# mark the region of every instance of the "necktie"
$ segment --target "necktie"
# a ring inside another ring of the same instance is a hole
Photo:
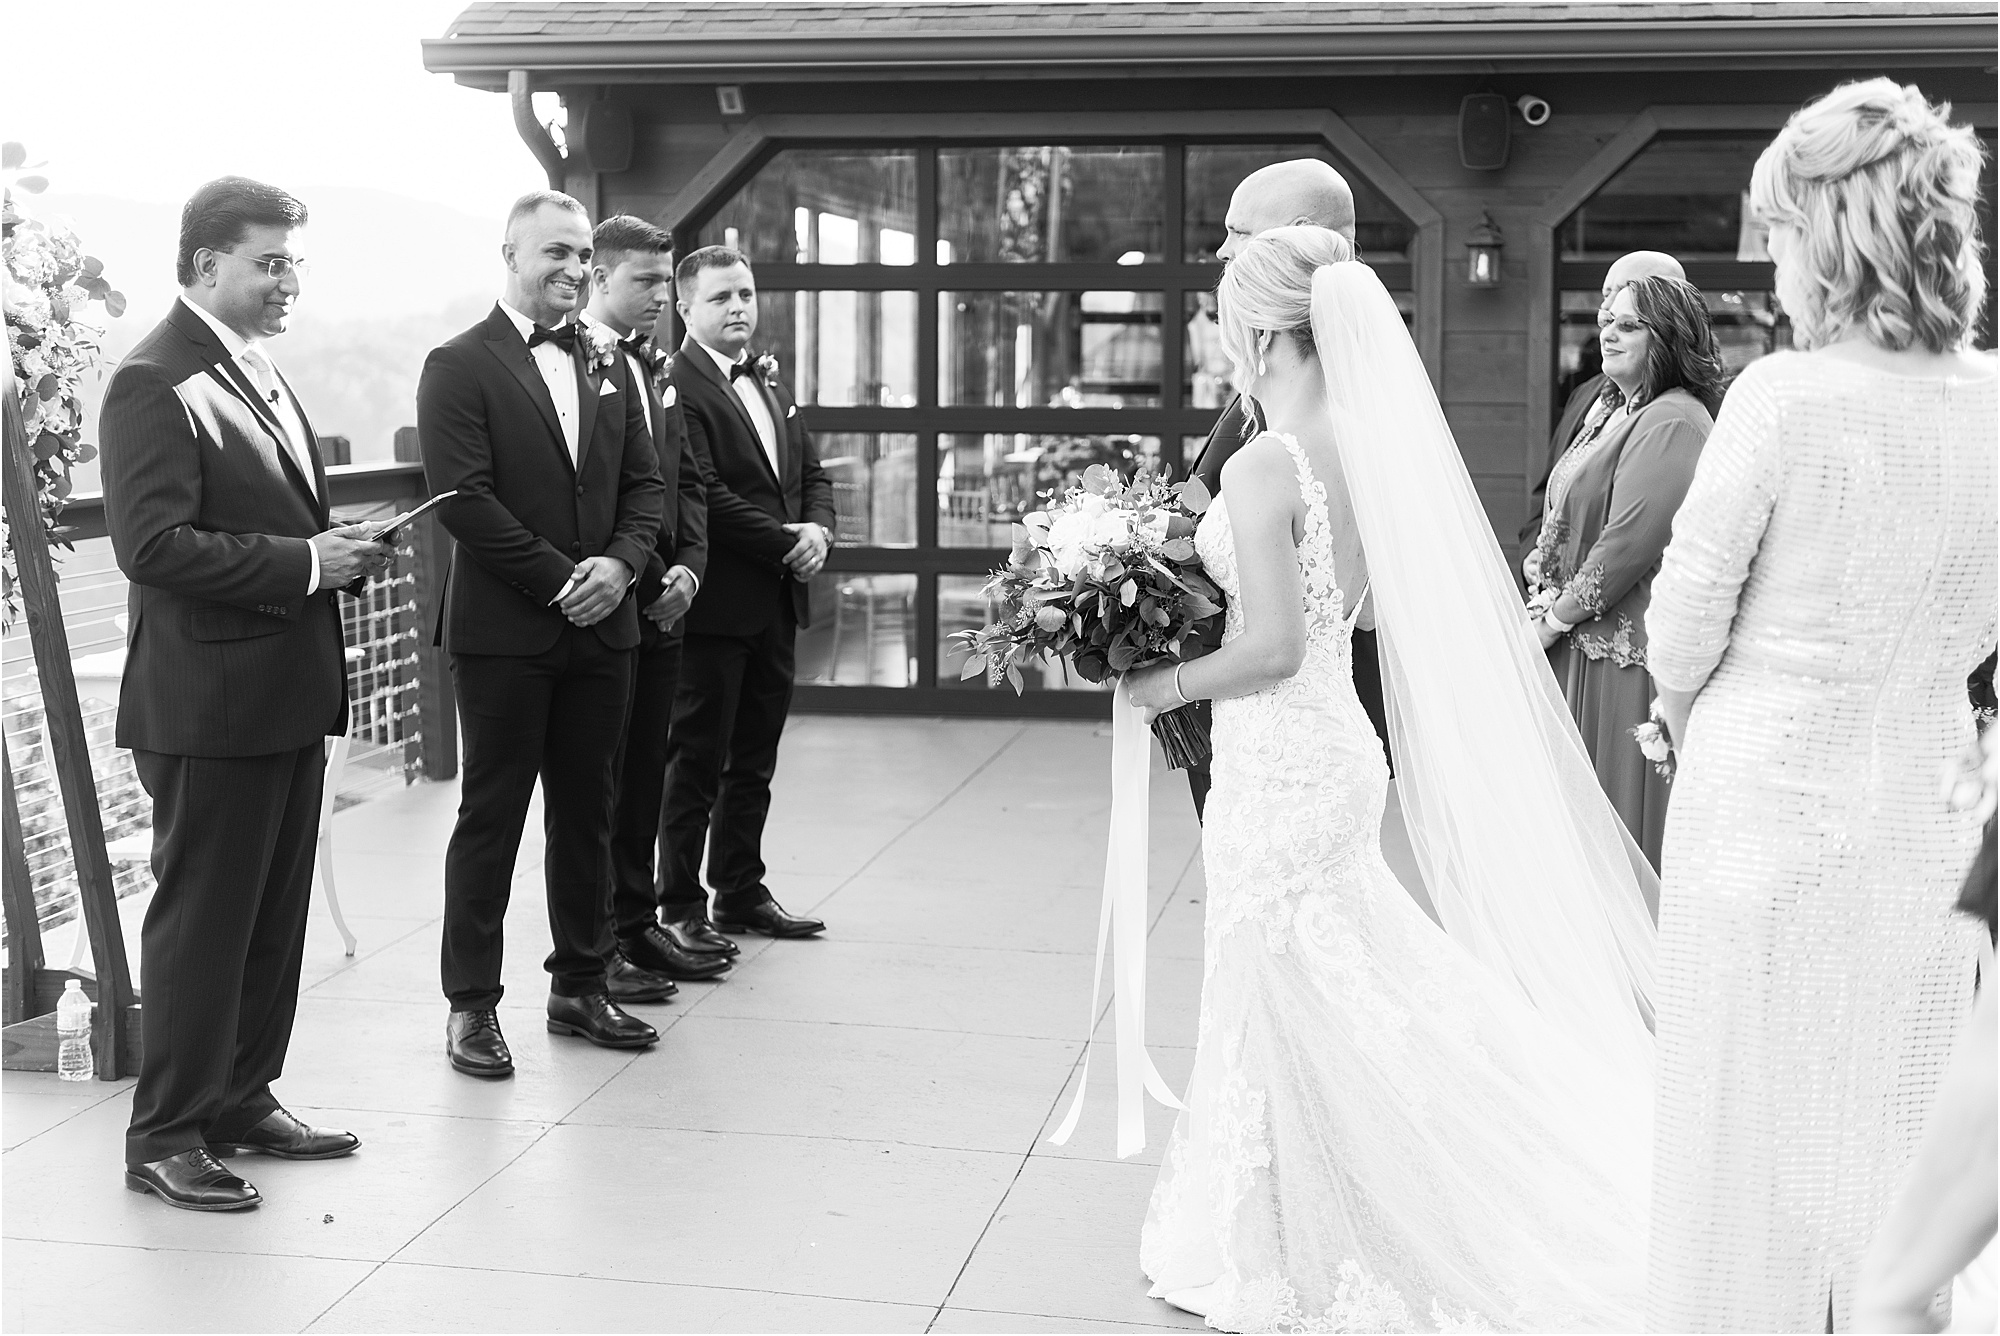
[[[287,452],[307,479],[313,478],[313,470],[305,452],[305,442],[293,440],[293,434],[287,425],[287,416],[279,412],[280,397],[274,364],[256,347],[245,348],[240,360],[250,368],[262,395],[278,425],[278,435]]]
[[[531,350],[540,343],[549,342],[556,343],[565,353],[573,353],[576,345],[577,327],[573,324],[565,324],[554,328],[544,327],[537,325],[529,335],[528,345]]]

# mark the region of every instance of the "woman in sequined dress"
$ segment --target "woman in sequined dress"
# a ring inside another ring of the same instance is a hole
[[[1733,384],[1675,523],[1647,618],[1650,666],[1680,761],[1666,833],[1660,925],[1659,1060],[1647,1307],[1649,1330],[1687,1332],[1849,1330],[1858,1266],[1914,1154],[1955,1037],[1968,1015],[1980,928],[1952,912],[1959,879],[1979,843],[1977,820],[1945,803],[1939,777],[1974,733],[1965,677],[1996,643],[1996,384],[1992,358],[1965,350],[1984,292],[1974,211],[1981,150],[1914,88],[1881,79],[1846,85],[1800,111],[1759,158],[1750,205],[1769,226],[1778,292],[1805,349],[1756,361]]]
[[[1613,293],[1598,317],[1605,375],[1604,408],[1555,465],[1549,479],[1545,517],[1536,547],[1531,606],[1541,609],[1536,628],[1611,803],[1654,867],[1658,867],[1668,799],[1667,781],[1633,744],[1631,730],[1647,720],[1653,691],[1646,669],[1644,617],[1654,573],[1721,399],[1723,368],[1702,294],[1686,281],[1658,275],[1627,283]]]

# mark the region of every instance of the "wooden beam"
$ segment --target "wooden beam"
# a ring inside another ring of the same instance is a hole
[[[124,1015],[134,998],[94,777],[68,647],[56,577],[50,555],[15,379],[10,366],[4,377],[4,501],[19,579],[19,590],[42,691],[47,742],[59,782],[79,889],[80,905],[99,977],[100,1001],[93,1018],[93,1041],[99,1078],[113,1080],[129,1074]]]
[[[0,831],[0,842],[4,842],[4,903],[4,913],[8,939],[8,960],[4,1004],[4,1023],[11,1024],[36,1015],[33,980],[44,967],[45,960],[30,872],[25,855],[24,834],[8,749],[0,737],[0,785],[4,785],[4,829]]]

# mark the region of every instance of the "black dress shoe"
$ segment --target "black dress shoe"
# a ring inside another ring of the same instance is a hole
[[[665,1002],[678,992],[678,986],[672,979],[634,965],[621,954],[614,952],[607,961],[607,979],[608,989],[613,999],[621,1003]]]
[[[582,1037],[597,1045],[610,1048],[641,1048],[657,1042],[658,1035],[653,1027],[624,1012],[607,994],[599,992],[577,997],[567,997],[551,994],[547,1004],[547,1028],[552,1033]]]
[[[216,1154],[226,1156],[244,1150],[255,1150],[277,1157],[298,1160],[317,1160],[337,1158],[351,1153],[361,1145],[357,1137],[346,1131],[317,1128],[305,1124],[280,1106],[242,1135],[225,1141],[210,1141],[210,1147]]]
[[[641,936],[620,940],[618,952],[633,964],[648,972],[683,981],[700,981],[712,979],[728,971],[733,963],[730,957],[689,951],[680,946],[657,924],[648,925]]]
[[[704,913],[698,911],[681,919],[670,919],[662,924],[662,931],[669,939],[686,951],[697,954],[713,954],[734,957],[740,953],[740,947],[733,941],[717,932]]]
[[[788,913],[774,900],[769,899],[754,905],[724,909],[718,904],[715,916],[716,927],[725,932],[753,932],[777,938],[797,938],[811,936],[824,931],[825,925],[819,920],[794,916]]]
[[[205,1148],[193,1150],[153,1162],[127,1165],[124,1182],[129,1191],[154,1194],[172,1207],[196,1211],[231,1211],[256,1206],[262,1197],[250,1183],[232,1173]]]
[[[452,1066],[459,1071],[474,1076],[493,1078],[511,1075],[514,1070],[510,1052],[499,1027],[495,1009],[452,1011],[448,1017],[446,1050]]]

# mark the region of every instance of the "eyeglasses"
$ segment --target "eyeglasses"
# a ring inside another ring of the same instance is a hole
[[[305,260],[282,256],[258,257],[239,255],[232,252],[218,251],[217,254],[243,260],[262,269],[272,279],[281,280],[294,273],[302,277],[310,276],[311,267]]]
[[[1615,317],[1608,313],[1600,311],[1597,321],[1600,332],[1614,326],[1621,336],[1630,336],[1651,328],[1650,324],[1635,317]]]

